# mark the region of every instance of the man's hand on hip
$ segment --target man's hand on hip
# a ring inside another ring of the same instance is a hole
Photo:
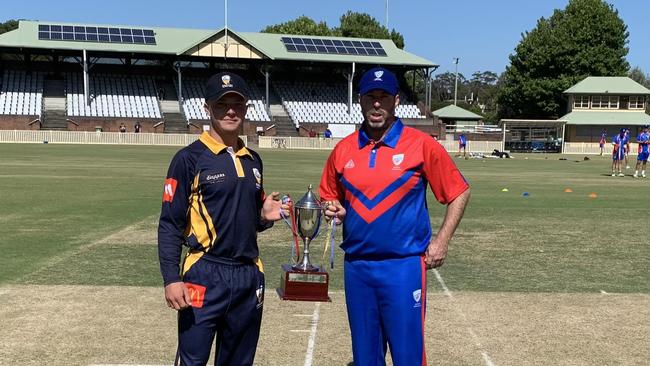
[[[170,308],[177,310],[181,310],[191,306],[191,301],[189,291],[183,282],[175,282],[169,284],[165,286],[165,298],[167,303]]]
[[[448,241],[434,237],[430,242],[425,253],[425,260],[426,268],[429,269],[438,268],[442,266],[446,257],[448,249]]]

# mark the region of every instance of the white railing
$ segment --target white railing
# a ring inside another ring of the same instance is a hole
[[[599,143],[573,142],[566,142],[564,146],[564,154],[600,154],[600,150]],[[629,155],[637,155],[638,151],[638,143],[631,143],[630,148]],[[604,154],[612,154],[613,150],[613,145],[609,142],[604,145]]]
[[[503,150],[503,145],[501,141],[481,141],[469,140],[466,147],[467,152],[486,153],[492,153],[495,149],[499,150]],[[438,142],[449,152],[458,152],[459,148],[458,141],[456,140],[442,140]]]
[[[330,139],[320,137],[316,138],[302,137],[259,136],[259,148],[275,148],[298,149],[321,149],[325,150],[332,149],[341,139],[332,138]],[[502,141],[468,141],[467,148],[467,152],[474,152],[491,153],[495,149],[502,150]],[[448,152],[458,152],[458,142],[455,140],[439,141]]]
[[[338,138],[325,138],[319,137],[315,138],[305,137],[295,137],[263,136],[259,136],[259,148],[275,148],[298,149],[321,149],[326,150],[333,149],[336,144],[342,139]]]
[[[0,143],[49,143],[72,144],[104,144],[127,145],[154,145],[185,146],[197,140],[200,135],[196,134],[176,134],[154,133],[130,133],[108,132],[70,131],[21,130],[0,130]],[[248,141],[246,136],[240,136],[246,145],[248,145]]]

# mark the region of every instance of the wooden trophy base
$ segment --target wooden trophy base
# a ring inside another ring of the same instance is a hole
[[[319,267],[317,271],[303,271],[294,269],[288,264],[282,265],[281,284],[277,291],[278,295],[284,300],[303,301],[310,301],[327,302],[331,301],[328,295],[329,276],[328,272],[324,271]]]

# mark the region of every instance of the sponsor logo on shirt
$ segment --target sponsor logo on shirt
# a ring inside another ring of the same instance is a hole
[[[167,178],[164,182],[163,202],[168,202],[172,203],[173,199],[177,185],[177,181],[175,179],[171,178]]]
[[[206,176],[206,181],[210,183],[213,183],[220,182],[224,181],[226,176],[225,173],[221,173],[217,174],[210,174]]]
[[[421,289],[420,289],[413,291],[412,295],[415,302],[413,306],[414,308],[423,306],[422,305],[421,302]]]
[[[346,164],[344,167],[346,169],[351,169],[355,167],[354,161],[351,158]]]
[[[201,308],[203,307],[206,289],[207,287],[187,282],[186,281],[185,286],[187,287],[190,297],[191,302],[191,306],[195,308]]]

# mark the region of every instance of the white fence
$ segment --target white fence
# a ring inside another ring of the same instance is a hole
[[[566,142],[564,146],[564,154],[600,154],[600,150],[599,143],[572,142]],[[630,143],[630,148],[629,155],[637,155],[638,151],[638,143]],[[604,147],[604,154],[612,154],[613,150],[613,145],[610,143],[606,143]]]
[[[466,147],[467,152],[480,153],[492,153],[495,149],[499,150],[503,150],[503,145],[502,141],[481,141],[469,140]],[[439,143],[449,152],[458,152],[459,148],[458,141],[456,140],[440,140]]]
[[[298,149],[333,149],[336,144],[343,139],[337,138],[326,138],[318,137],[314,138],[306,137],[287,137],[265,136],[259,136],[259,148],[275,148]]]
[[[133,133],[105,132],[73,131],[19,130],[0,130],[0,143],[49,143],[72,144],[104,144],[127,145],[153,145],[186,146],[199,138],[198,134]],[[313,149],[330,150],[342,139],[338,138],[324,138],[259,136],[259,148]],[[599,143],[565,142],[564,147],[564,154],[600,154]],[[490,153],[495,149],[502,150],[502,141],[468,141],[466,149],[470,152]],[[458,151],[458,142],[454,140],[440,140],[441,145],[450,153]],[[636,155],[638,151],[638,144],[630,143],[630,155]],[[611,154],[613,147],[611,143],[606,143],[604,154]],[[240,136],[244,142],[248,146],[247,136]]]
[[[175,134],[153,133],[130,133],[108,132],[68,131],[23,130],[0,130],[0,143],[49,143],[72,144],[104,144],[127,145],[156,145],[185,146],[197,140],[200,135],[196,134]],[[246,145],[248,144],[247,136],[240,136]]]
[[[326,139],[328,138],[290,137],[268,136],[259,136],[259,148],[275,148],[298,149],[332,149],[341,139],[334,138]],[[495,149],[502,150],[502,141],[468,141],[467,148],[467,152],[474,152],[491,153]],[[450,152],[458,152],[458,142],[454,140],[439,141],[446,150]]]

